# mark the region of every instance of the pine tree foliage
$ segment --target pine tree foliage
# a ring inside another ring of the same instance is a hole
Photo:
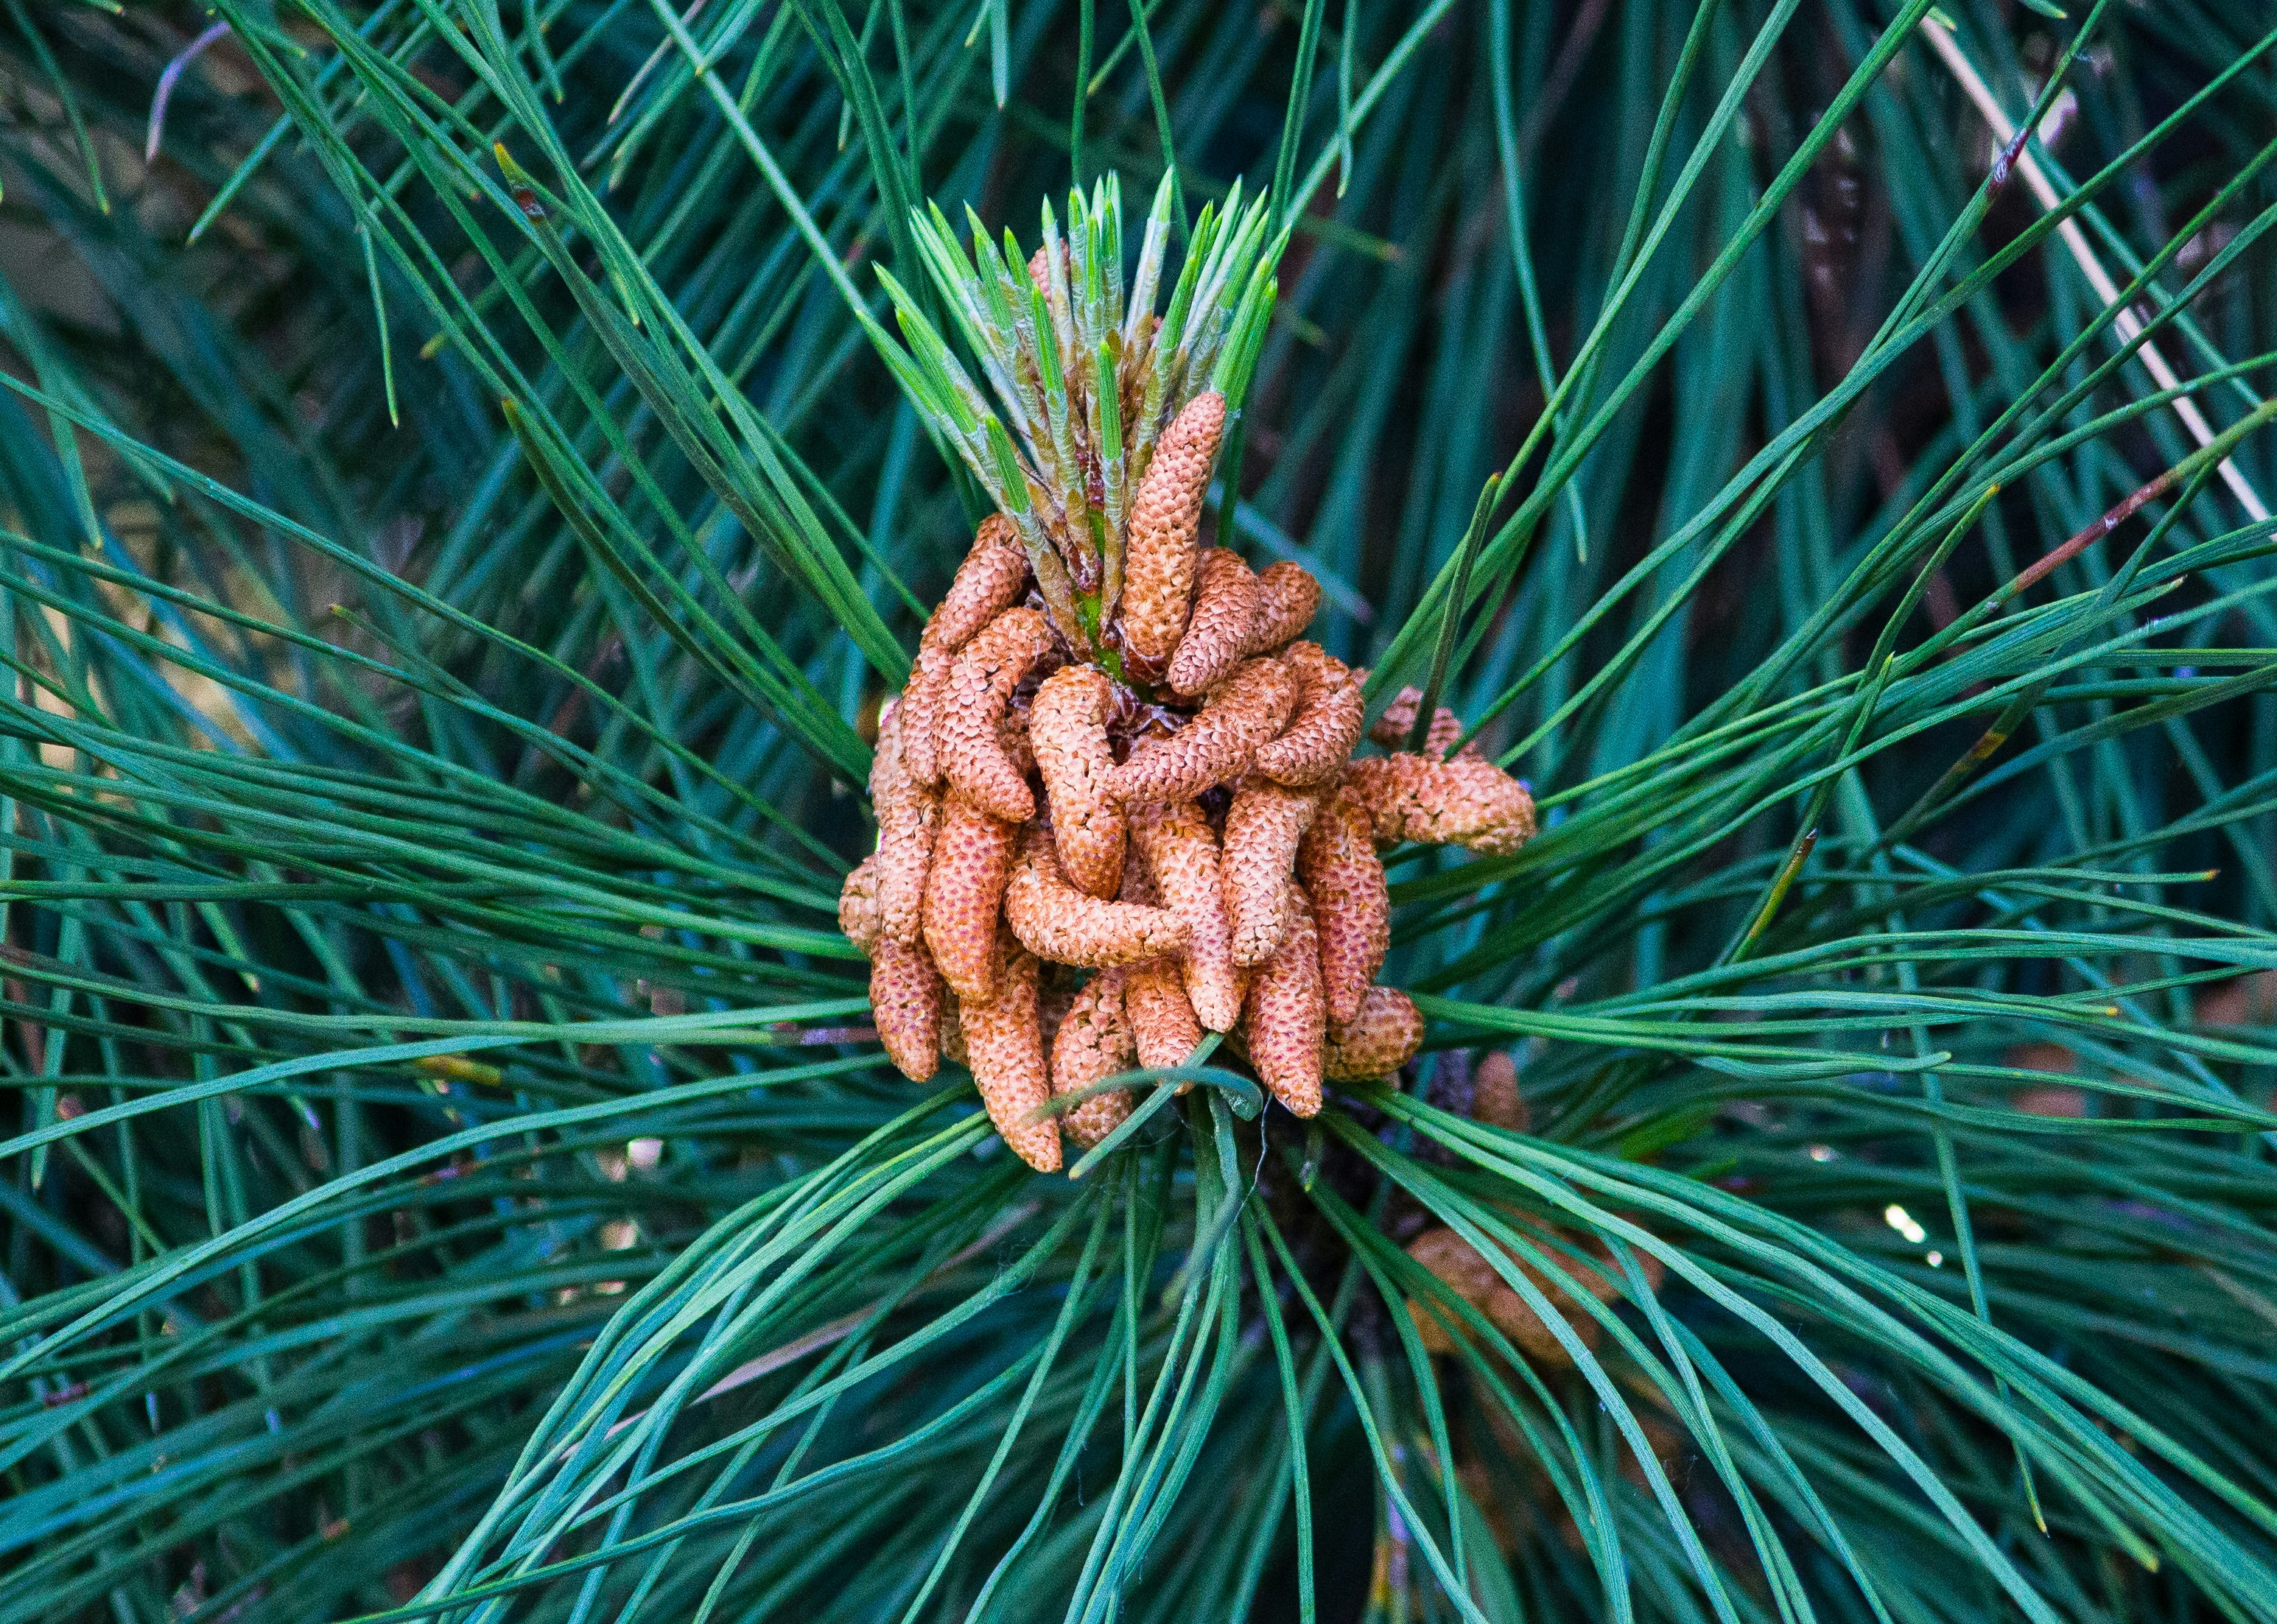
[[[2277,18],[2261,0],[1944,1],[1161,0],[230,0],[136,7],[0,0],[0,1620],[1260,1619],[2111,1621],[2277,1619],[2277,530],[2272,361]],[[1298,1125],[1222,1059],[1139,1079],[1131,1123],[1071,1179],[1034,1177],[995,1142],[961,1072],[916,1089],[882,1064],[834,895],[871,837],[862,793],[878,707],[992,495],[900,386],[985,376],[989,339],[941,291],[996,235],[1100,185],[1162,203],[1165,270],[1236,230],[1278,299],[1229,349],[1247,383],[1213,512],[1225,543],[1317,573],[1329,651],[1441,697],[1540,798],[1543,832],[1514,856],[1399,856],[1391,981],[1430,1019],[1420,1059]],[[889,325],[927,353],[922,377],[880,358]]]

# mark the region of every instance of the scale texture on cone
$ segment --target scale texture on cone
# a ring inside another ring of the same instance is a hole
[[[1412,1000],[1395,989],[1377,986],[1367,988],[1350,1020],[1329,1026],[1323,1051],[1323,1072],[1328,1078],[1344,1081],[1386,1077],[1414,1056],[1425,1033],[1422,1016]]]
[[[1138,1054],[1135,1037],[1125,1013],[1125,972],[1113,968],[1096,976],[1081,990],[1054,1037],[1051,1048],[1051,1082],[1055,1096],[1074,1096],[1132,1066]],[[1067,1110],[1059,1120],[1062,1133],[1081,1148],[1093,1146],[1127,1116],[1131,1106],[1128,1089],[1116,1089],[1088,1096]]]

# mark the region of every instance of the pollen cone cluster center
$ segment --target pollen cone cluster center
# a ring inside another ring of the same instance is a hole
[[[1179,414],[1139,493],[1129,543],[1120,674],[1076,656],[1032,598],[1026,560],[1001,519],[987,520],[926,628],[909,687],[883,712],[870,787],[880,832],[876,850],[848,877],[841,926],[870,955],[876,1021],[888,1056],[912,1080],[930,1079],[943,1056],[969,1066],[994,1124],[1013,1150],[1041,1171],[1061,1166],[1062,1136],[1088,1147],[1128,1114],[1128,1091],[1094,1086],[1135,1066],[1177,1066],[1208,1031],[1227,1034],[1275,1099],[1301,1117],[1321,1108],[1324,1081],[1381,1077],[1413,1056],[1422,1019],[1405,994],[1374,983],[1390,942],[1389,898],[1378,848],[1413,839],[1506,854],[1534,832],[1527,792],[1477,753],[1443,754],[1461,728],[1443,712],[1425,751],[1354,757],[1365,723],[1359,674],[1300,636],[1321,596],[1310,573],[1284,562],[1257,573],[1230,550],[1197,551],[1195,530],[1223,413],[1217,396],[1202,395]],[[1404,738],[1414,711],[1412,693],[1385,713],[1378,735]],[[1053,1095],[1079,1097],[1055,1113]]]
[[[1494,855],[1515,851],[1535,828],[1528,792],[1474,749],[1453,750],[1463,727],[1441,710],[1421,751],[1365,755],[1362,675],[1304,637],[1321,599],[1319,582],[1291,561],[1257,572],[1231,550],[1199,546],[1203,505],[1230,414],[1224,391],[1188,386],[1161,391],[1159,419],[1135,384],[1108,413],[1080,399],[1054,414],[1066,423],[1130,421],[1144,458],[1123,456],[1116,435],[1022,441],[1023,502],[986,520],[925,628],[907,687],[882,709],[870,785],[878,845],[845,881],[840,926],[869,956],[876,1023],[887,1056],[911,1080],[930,1079],[942,1058],[967,1066],[1002,1139],[1039,1171],[1061,1167],[1063,1139],[1093,1146],[1131,1112],[1119,1074],[1184,1063],[1207,1033],[1222,1034],[1276,1101],[1300,1117],[1320,1111],[1325,1081],[1385,1076],[1415,1052],[1424,1025],[1412,1000],[1375,983],[1390,943],[1390,900],[1378,849],[1406,842],[1449,844]],[[1146,375],[1161,332],[1139,317],[1132,350],[1102,349],[1092,382]],[[1041,251],[1025,269],[1040,306],[1067,297],[1065,274]],[[1378,721],[1377,743],[1407,739],[1420,696],[1409,690]],[[1018,379],[1047,372],[1015,345],[996,370]],[[1126,498],[1085,504],[1119,480],[1134,481]]]

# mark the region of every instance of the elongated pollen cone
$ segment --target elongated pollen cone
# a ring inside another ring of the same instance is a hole
[[[951,785],[989,814],[1014,823],[1023,823],[1035,815],[1034,798],[1024,774],[1006,751],[1001,732],[1014,691],[1032,667],[1053,649],[1055,642],[1048,623],[1039,611],[1024,607],[1003,611],[957,655],[937,725],[940,765]]]
[[[1017,603],[1025,589],[1030,566],[1011,525],[1001,514],[992,514],[981,523],[972,546],[929,623],[924,638],[954,655],[1005,611]]]
[[[1225,819],[1222,862],[1234,965],[1248,968],[1267,963],[1277,951],[1288,928],[1290,886],[1300,840],[1314,818],[1314,799],[1253,774],[1237,785]]]
[[[1038,964],[1033,957],[1006,935],[996,944],[996,960],[991,978],[999,987],[998,996],[986,1006],[962,1006],[961,1016],[969,1066],[993,1124],[1013,1151],[1039,1172],[1056,1172],[1062,1164],[1059,1130],[1054,1119],[1039,1112],[1050,1097],[1049,1076],[1038,1012]]]
[[[1375,849],[1373,824],[1367,808],[1349,786],[1344,786],[1323,803],[1298,847],[1298,875],[1314,904],[1328,1019],[1337,1023],[1352,1021],[1388,952],[1390,933],[1390,898],[1383,869]]]
[[[1426,755],[1402,753],[1353,762],[1345,778],[1371,813],[1376,843],[1387,846],[1405,841],[1459,846],[1491,856],[1516,852],[1535,832],[1535,809],[1526,788],[1483,757],[1462,755],[1443,761]]]
[[[1130,968],[1124,996],[1138,1065],[1151,1069],[1180,1066],[1202,1041],[1203,1030],[1185,991],[1177,964],[1169,960],[1155,960]]]
[[[1260,600],[1248,652],[1261,655],[1279,649],[1302,634],[1315,616],[1321,596],[1321,582],[1306,569],[1291,560],[1281,560],[1257,575]]]
[[[1112,699],[1112,684],[1104,673],[1090,666],[1069,666],[1053,674],[1039,688],[1030,712],[1029,737],[1046,788],[1058,854],[1070,882],[1095,897],[1113,898],[1122,877],[1126,837],[1125,817],[1121,805],[1108,793],[1108,782],[1115,766],[1106,724]]]
[[[1102,971],[1080,990],[1051,1044],[1051,1082],[1055,1097],[1073,1095],[1133,1066],[1137,1051],[1131,1028],[1124,1012],[1125,972],[1120,968]],[[1116,1089],[1093,1096],[1070,1108],[1061,1118],[1062,1132],[1083,1149],[1095,1145],[1130,1113],[1130,1090]]]
[[[880,934],[882,927],[877,895],[877,861],[874,854],[850,870],[842,884],[838,907],[838,922],[841,933],[866,952]]]
[[[1279,952],[1258,975],[1251,989],[1244,1031],[1252,1063],[1271,1096],[1296,1115],[1307,1118],[1318,1112],[1323,1102],[1323,1050],[1326,1033],[1326,1016],[1312,909],[1300,887],[1291,884],[1291,922]]]
[[[1019,601],[1028,579],[1028,564],[1009,523],[1000,513],[985,520],[952,584],[924,628],[911,674],[902,697],[902,745],[907,770],[916,782],[929,788],[940,784],[939,722],[957,652],[994,619]]]
[[[1399,749],[1406,744],[1423,695],[1420,689],[1412,685],[1403,687],[1368,731],[1368,738],[1390,749]],[[1466,729],[1454,711],[1444,706],[1437,706],[1428,728],[1423,753],[1436,758],[1444,759]],[[1462,755],[1475,755],[1481,753],[1475,740],[1463,747]]]
[[[880,1040],[895,1066],[912,1081],[925,1081],[933,1076],[938,1065],[944,987],[924,945],[906,946],[880,937],[872,946],[871,999]]]
[[[901,743],[901,719],[897,707],[882,717],[870,783],[872,808],[879,827],[878,846],[874,854],[878,912],[881,934],[905,945],[914,945],[918,938],[921,908],[939,818],[940,797],[912,780],[903,763]]]
[[[1259,611],[1260,596],[1257,578],[1238,554],[1220,546],[1202,555],[1192,614],[1168,669],[1168,682],[1177,693],[1192,698],[1215,686],[1249,651]]]
[[[1066,880],[1047,831],[1032,824],[1023,833],[1020,858],[1004,896],[1004,915],[1017,937],[1033,952],[1059,964],[1096,968],[1124,964],[1181,951],[1187,941],[1188,929],[1177,914],[1169,909],[1099,899],[1072,886]]]
[[[1158,668],[1170,659],[1184,630],[1192,607],[1198,562],[1195,543],[1203,504],[1225,421],[1225,400],[1212,391],[1197,397],[1184,406],[1162,434],[1134,502],[1130,521],[1122,605],[1123,640],[1125,652],[1142,664]]]
[[[954,664],[954,654],[927,640],[921,640],[910,677],[895,710],[900,720],[904,765],[912,781],[929,791],[938,789],[941,780],[939,746],[939,720]]]
[[[1349,667],[1311,643],[1298,642],[1287,650],[1281,661],[1296,683],[1295,708],[1283,732],[1258,748],[1253,762],[1256,771],[1290,787],[1306,788],[1322,784],[1341,773],[1360,738],[1365,720],[1365,702],[1361,685]]]
[[[993,817],[957,793],[951,793],[946,801],[937,846],[937,859],[924,896],[924,938],[940,971],[963,1005],[986,1005],[995,996],[994,945],[1004,889],[1009,875],[1018,833],[1017,826]]]
[[[1278,734],[1292,711],[1296,694],[1295,682],[1277,661],[1257,659],[1241,665],[1184,730],[1169,736],[1142,741],[1108,780],[1110,791],[1125,807],[1141,807],[1193,797],[1236,778],[1247,770],[1258,749]]]
[[[1195,1015],[1210,1031],[1230,1031],[1239,1017],[1243,982],[1232,957],[1231,929],[1226,908],[1218,838],[1199,809],[1189,801],[1149,809],[1138,819],[1134,832],[1149,876],[1164,905],[1184,922],[1188,935],[1180,964],[1184,988]]]
[[[1397,990],[1379,986],[1368,988],[1351,1021],[1329,1027],[1322,1053],[1325,1076],[1337,1081],[1360,1081],[1387,1077],[1413,1058],[1424,1036],[1424,1021],[1413,1001]]]

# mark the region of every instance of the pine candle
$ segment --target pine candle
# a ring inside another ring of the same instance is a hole
[[[970,260],[938,212],[915,222],[928,271],[992,385],[986,398],[913,300],[881,271],[910,348],[871,330],[919,411],[997,503],[924,630],[907,687],[884,709],[870,785],[879,842],[845,882],[840,926],[870,956],[875,1016],[888,1058],[913,1081],[930,1078],[944,1054],[964,1063],[1006,1143],[1040,1172],[1061,1166],[1062,1137],[1092,1146],[1129,1113],[1127,1092],[1094,1093],[1055,1114],[1050,1105],[1132,1066],[1177,1065],[1208,1031],[1226,1034],[1275,1100],[1300,1117],[1320,1110],[1325,1081],[1385,1076],[1415,1053],[1423,1023],[1411,999],[1374,982],[1389,948],[1389,896],[1377,848],[1412,840],[1507,854],[1534,831],[1528,793],[1473,748],[1449,755],[1463,726],[1441,710],[1422,751],[1356,757],[1365,726],[1361,675],[1303,637],[1321,597],[1315,578],[1293,562],[1255,572],[1233,550],[1198,546],[1205,498],[1270,316],[1281,238],[1268,243],[1262,204],[1203,211],[1165,312],[1153,309],[1168,233],[1169,187],[1158,192],[1126,299],[1117,186],[1073,196],[1065,235],[1046,205],[1042,246],[1024,261],[1009,232],[1001,254],[974,219]],[[1385,714],[1375,736],[1395,745],[1411,729],[1420,695],[1406,690]]]

